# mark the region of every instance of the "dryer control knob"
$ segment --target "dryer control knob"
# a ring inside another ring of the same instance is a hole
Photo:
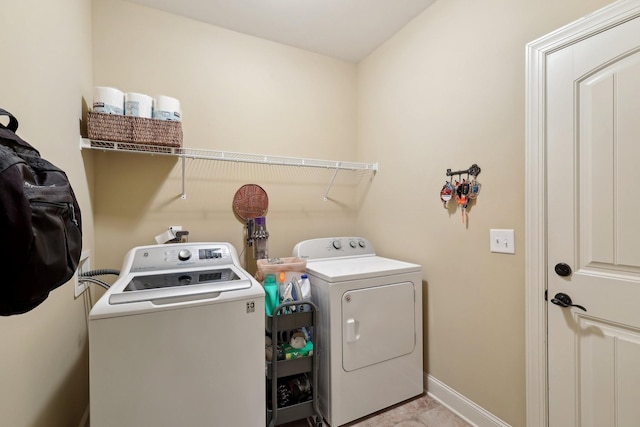
[[[181,261],[185,261],[191,258],[191,253],[189,250],[185,249],[182,250],[180,250],[178,254],[178,259]]]
[[[340,241],[339,240],[335,240],[334,242],[333,240],[332,246],[336,249],[340,250],[342,246]]]
[[[364,240],[359,240],[358,245],[362,248],[366,247],[365,246],[365,244]]]
[[[357,246],[356,242],[354,241],[350,241],[350,247],[354,248],[354,250]]]

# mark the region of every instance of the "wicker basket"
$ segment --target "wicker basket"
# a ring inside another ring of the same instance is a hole
[[[143,118],[139,117],[89,112],[87,114],[87,126],[89,139],[95,140],[121,142],[137,144],[173,147],[181,147],[183,138],[182,131],[181,122]]]

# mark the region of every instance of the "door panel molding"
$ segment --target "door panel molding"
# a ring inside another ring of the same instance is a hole
[[[546,152],[545,93],[547,89],[545,77],[548,57],[551,53],[555,52],[608,29],[640,16],[640,0],[621,0],[528,44],[526,48],[526,124],[525,171],[525,236],[526,254],[525,261],[526,353],[527,427],[548,427],[547,347],[546,342],[547,318],[546,304],[544,297],[547,286],[547,275],[548,267],[546,257],[547,238],[546,217],[546,172],[545,160]]]
[[[625,399],[635,399],[639,376],[620,376],[619,372],[629,372],[624,366],[630,364],[636,364],[640,354],[640,329],[627,327],[584,315],[578,315],[577,319],[582,330],[595,332],[591,334],[585,334],[581,340],[579,350],[581,354],[589,354],[593,357],[584,358],[579,368],[584,383],[598,384],[598,387],[581,387],[580,393],[592,394],[584,400],[603,402],[602,407],[587,406],[579,408],[579,415],[580,425],[584,427],[596,427],[613,425],[617,422],[623,425],[634,425],[640,417],[640,408],[635,401],[630,403]],[[596,368],[596,363],[603,359],[617,368],[606,372]]]

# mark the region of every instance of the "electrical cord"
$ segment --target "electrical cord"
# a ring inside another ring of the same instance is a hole
[[[82,276],[78,278],[78,282],[82,283],[87,282],[93,283],[98,285],[106,289],[107,289],[111,288],[109,284],[101,280],[89,277],[86,277]]]
[[[97,270],[93,270],[82,273],[78,278],[78,282],[88,282],[96,284],[106,289],[110,289],[110,284],[102,280],[96,279],[92,276],[109,275],[119,275],[121,271],[113,269],[99,269]]]
[[[82,277],[90,277],[102,275],[119,275],[120,271],[119,270],[111,269],[99,269],[97,270],[93,270],[85,272],[80,275]]]

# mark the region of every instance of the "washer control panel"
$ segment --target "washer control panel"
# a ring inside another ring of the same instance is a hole
[[[239,265],[235,248],[231,245],[227,243],[179,243],[177,244],[170,244],[139,247],[132,249],[129,254],[125,257],[125,266],[129,266],[128,271],[136,272],[143,271],[165,270],[178,268],[209,267],[232,264]]]
[[[293,255],[305,259],[315,259],[360,256],[375,255],[374,249],[370,242],[366,239],[361,237],[331,237],[327,238],[321,238],[306,240],[299,243],[294,247]]]

